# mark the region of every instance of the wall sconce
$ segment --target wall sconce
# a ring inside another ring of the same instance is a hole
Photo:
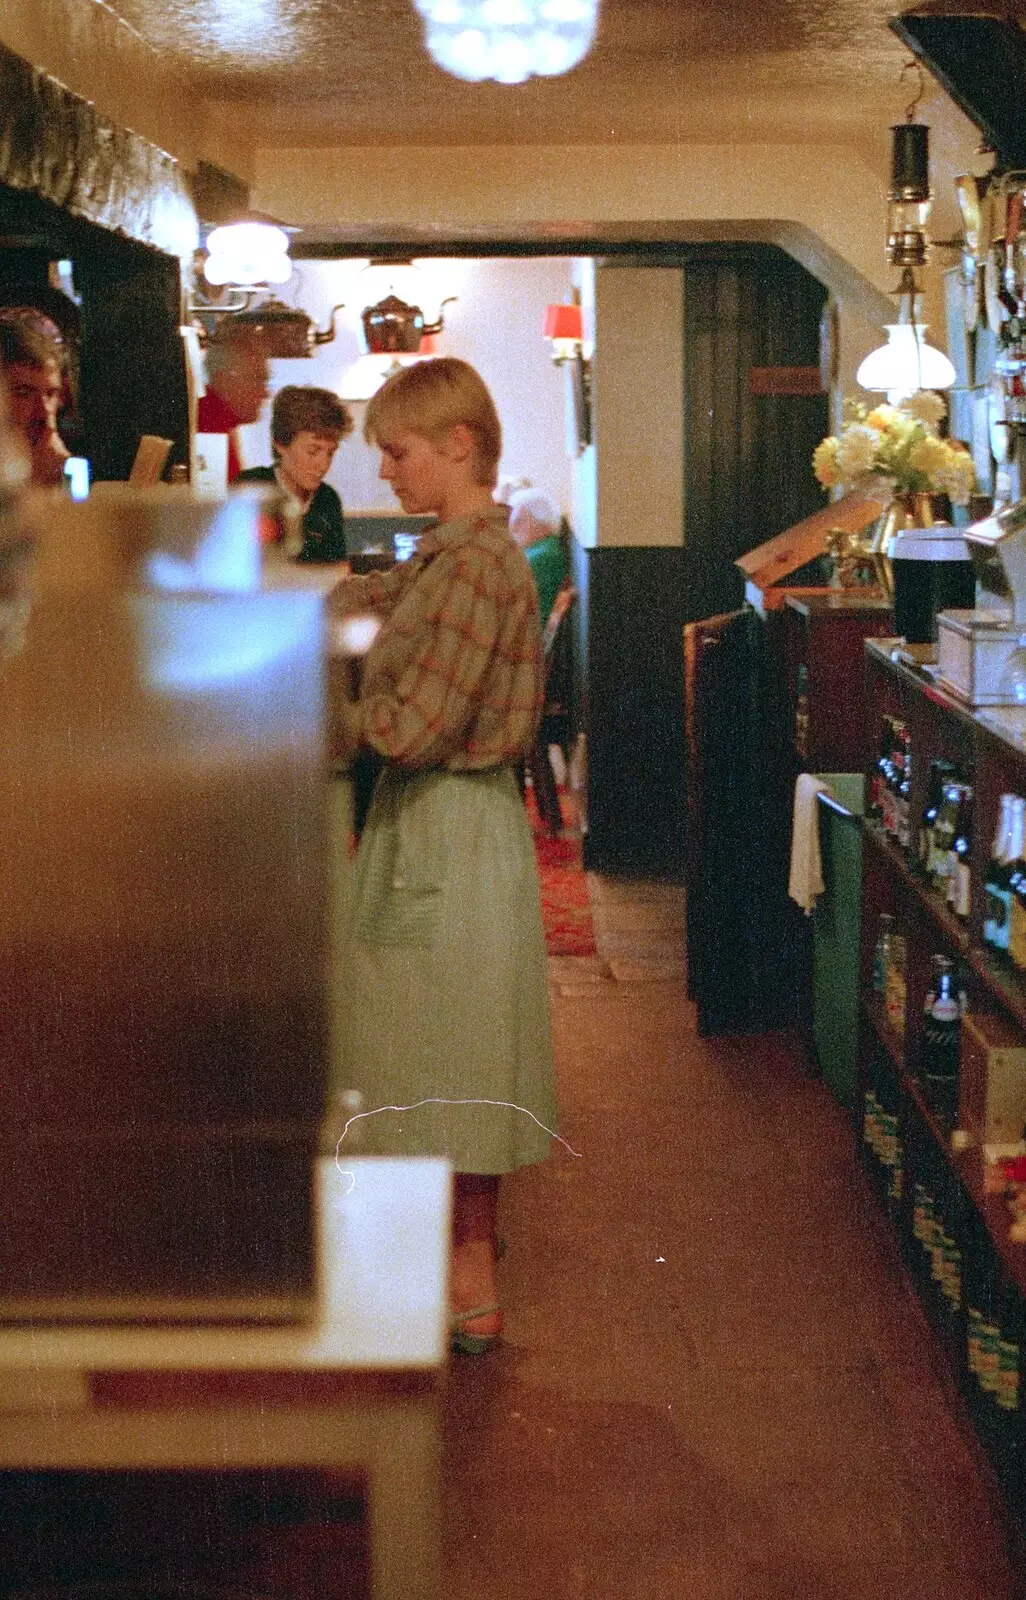
[[[591,363],[583,354],[583,318],[581,305],[575,303],[547,305],[543,327],[543,335],[552,341],[552,357],[554,364],[563,368],[573,409],[576,448],[579,455],[592,441],[591,390]]]
[[[598,0],[414,0],[425,23],[425,43],[435,63],[454,76],[474,83],[488,79],[507,84],[520,83],[535,75],[552,76],[568,72],[582,61],[592,46],[597,26]]]

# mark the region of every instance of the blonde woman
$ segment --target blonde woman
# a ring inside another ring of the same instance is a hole
[[[475,1355],[493,1348],[503,1329],[496,1274],[496,1213],[501,1175],[546,1157],[555,1120],[545,958],[535,857],[514,768],[534,740],[542,692],[538,607],[530,569],[507,529],[508,510],[492,500],[502,436],[492,397],[473,367],[444,357],[407,368],[387,382],[368,405],[364,435],[382,451],[380,472],[406,511],[438,516],[410,562],[343,583],[334,594],[340,655],[333,665],[333,725],[337,760],[369,747],[384,761],[357,856],[341,974],[341,1075],[364,1099],[363,1147],[375,1152],[445,1155],[455,1168],[451,1286],[454,1348]],[[358,691],[345,658],[348,624],[361,613],[381,623],[363,662]]]

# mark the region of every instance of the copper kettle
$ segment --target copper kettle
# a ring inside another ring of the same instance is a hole
[[[362,314],[362,324],[369,354],[414,354],[419,351],[423,337],[441,332],[443,328],[442,307],[457,297],[451,296],[442,301],[437,322],[426,324],[421,307],[406,303],[392,293],[379,302],[366,308]]]
[[[336,335],[335,320],[337,313],[344,308],[342,303],[333,307],[328,327],[322,331],[317,329],[311,318],[299,308],[290,306],[272,297],[256,308],[235,313],[234,320],[257,330],[269,358],[288,359],[311,357],[316,346],[332,341]]]

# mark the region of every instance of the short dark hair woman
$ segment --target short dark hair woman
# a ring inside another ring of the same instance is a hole
[[[289,385],[280,390],[273,400],[271,425],[274,466],[245,469],[235,482],[277,483],[284,493],[297,521],[301,521],[301,544],[293,553],[298,561],[325,562],[344,560],[346,553],[342,505],[337,492],[324,481],[340,441],[353,430],[352,415],[333,392],[318,387]]]

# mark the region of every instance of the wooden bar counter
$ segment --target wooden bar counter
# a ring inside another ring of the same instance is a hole
[[[175,1482],[209,1473],[208,1502],[225,1498],[224,1483],[253,1486],[264,1499],[284,1494],[314,1507],[312,1528],[293,1518],[270,1533],[280,1548],[263,1558],[261,1594],[287,1600],[317,1592],[327,1600],[365,1594],[371,1600],[439,1600],[438,1401],[447,1350],[447,1292],[450,1171],[443,1161],[326,1158],[317,1164],[320,1311],[312,1323],[280,1326],[12,1326],[0,1330],[0,1498],[5,1530],[12,1529],[12,1509],[48,1483],[56,1492],[46,1520],[60,1519],[62,1493],[82,1493],[82,1482],[129,1485],[127,1505],[149,1493],[153,1522],[146,1539],[160,1543],[159,1508],[175,1505]],[[330,1528],[317,1512],[326,1485],[361,1484],[369,1545],[369,1583],[353,1588],[334,1560],[316,1572],[301,1570],[329,1540]],[[143,1573],[148,1592],[239,1592],[238,1571],[196,1572],[182,1556],[190,1581],[176,1587]],[[71,1591],[68,1570],[40,1585],[37,1573],[10,1571],[13,1544],[6,1534],[0,1570],[4,1588],[51,1594]],[[110,1593],[138,1591],[139,1573],[110,1576]],[[107,1577],[111,1551],[104,1546],[87,1578]],[[211,1562],[211,1535],[205,1524],[198,1559]],[[228,1529],[229,1557],[240,1548],[238,1530]],[[284,1574],[279,1584],[266,1582],[271,1569]]]

